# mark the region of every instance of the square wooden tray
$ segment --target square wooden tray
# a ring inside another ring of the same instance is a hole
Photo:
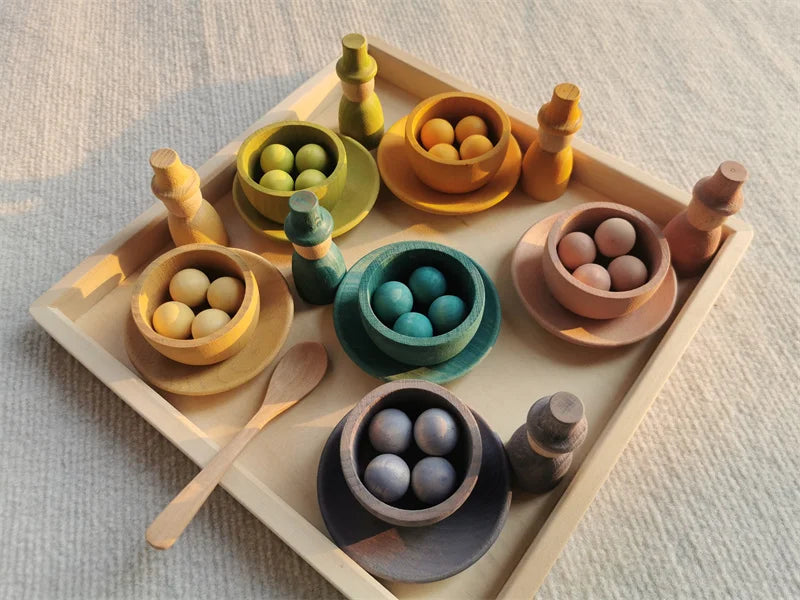
[[[363,395],[380,383],[359,370],[344,353],[333,331],[331,307],[311,307],[296,298],[296,318],[286,345],[313,338],[326,344],[332,368],[317,391],[272,424],[254,440],[225,477],[222,486],[348,597],[523,598],[535,593],[748,246],[753,230],[737,217],[728,220],[722,247],[703,278],[681,282],[678,303],[670,323],[645,341],[620,349],[605,350],[577,347],[545,333],[528,315],[510,283],[510,255],[519,237],[532,224],[555,212],[585,201],[609,200],[635,207],[662,225],[688,204],[689,194],[662,182],[578,139],[575,143],[575,165],[571,187],[557,202],[539,204],[517,191],[489,211],[463,217],[435,216],[408,207],[383,188],[373,211],[356,229],[337,239],[348,265],[376,247],[409,238],[440,241],[466,252],[484,267],[497,285],[503,309],[503,324],[496,347],[473,372],[448,385],[458,396],[480,413],[505,441],[523,421],[530,404],[541,396],[564,388],[578,394],[586,405],[589,433],[566,480],[552,492],[538,497],[515,493],[508,521],[493,548],[471,568],[447,580],[421,586],[376,581],[329,540],[316,501],[315,478],[320,451],[332,428]],[[171,246],[163,204],[157,202],[33,303],[30,314],[66,349],[196,463],[203,466],[238,431],[260,404],[271,367],[246,385],[225,394],[193,399],[158,392],[142,381],[127,358],[122,341],[132,282],[151,260]],[[236,153],[246,134],[271,122],[288,119],[312,120],[335,129],[340,91],[333,61],[198,169],[206,198],[215,204],[227,226],[233,245],[259,252],[291,278],[290,247],[258,236],[240,219],[230,200]],[[423,98],[446,90],[477,90],[372,37],[369,47],[380,68],[376,88],[384,108],[387,128]],[[524,149],[535,136],[536,117],[504,105],[512,120],[514,133]],[[543,100],[554,82],[542,82]],[[147,181],[137,193],[149,195]]]

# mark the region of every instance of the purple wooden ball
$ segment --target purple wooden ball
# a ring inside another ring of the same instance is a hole
[[[426,454],[434,456],[440,456],[450,453],[455,447],[458,440],[458,427],[452,416],[445,410],[438,408],[431,408],[419,415],[414,425],[414,438],[417,445]]]
[[[380,500],[386,503],[394,502],[400,499],[408,489],[410,481],[410,471],[408,465],[400,457],[393,454],[381,454],[373,459],[367,466],[364,475],[364,484],[371,493]]]
[[[450,462],[443,458],[434,456],[422,459],[415,466],[411,475],[411,485],[414,493],[419,500],[430,505],[438,504],[451,495],[456,486],[456,472]]]
[[[402,411],[394,408],[389,408],[379,411],[372,419],[368,428],[368,437],[374,449],[379,452],[386,453],[399,454],[407,450],[411,442],[412,432],[412,423],[409,417]]]

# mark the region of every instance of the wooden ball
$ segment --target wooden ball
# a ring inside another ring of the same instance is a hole
[[[430,148],[429,153],[441,159],[448,160],[458,161],[460,157],[458,150],[451,144],[439,143]]]
[[[480,156],[491,150],[493,146],[492,142],[487,137],[477,134],[468,137],[462,142],[459,151],[460,156],[462,160],[469,160]]]
[[[413,425],[409,417],[400,409],[388,408],[377,413],[372,419],[368,428],[368,435],[370,442],[375,450],[382,453],[399,454],[407,450],[411,442]]]
[[[443,274],[438,269],[428,266],[424,266],[418,268],[413,271],[409,279],[408,285],[416,302],[422,305],[428,305],[440,296],[445,294],[447,287],[446,280]]]
[[[450,496],[456,487],[456,471],[449,461],[437,456],[422,458],[415,466],[411,474],[411,484],[413,492],[420,501],[430,505],[438,504]]]
[[[605,256],[611,258],[626,254],[631,251],[636,241],[636,234],[635,229],[631,223],[625,219],[618,217],[612,217],[602,222],[595,231],[594,238],[598,250]]]
[[[444,295],[439,297],[432,302],[428,311],[428,317],[432,324],[437,335],[445,333],[455,328],[463,321],[467,311],[466,305],[461,298],[453,295]]]
[[[458,427],[453,417],[445,410],[438,408],[432,408],[421,413],[414,423],[414,438],[419,449],[431,456],[441,456],[447,454],[454,449],[458,441],[459,434]]]
[[[289,148],[281,144],[271,144],[265,147],[260,156],[260,165],[263,172],[265,173],[272,170],[281,170],[290,173],[294,166],[294,156]]]
[[[488,127],[484,120],[480,117],[475,115],[470,115],[460,119],[455,128],[455,137],[457,142],[461,143],[467,138],[472,135],[480,135],[488,138],[489,132]]]
[[[572,274],[577,279],[588,286],[605,291],[609,291],[611,286],[611,280],[608,271],[600,265],[595,263],[588,263],[577,268]]]
[[[576,231],[564,236],[559,243],[557,249],[558,256],[565,268],[571,271],[584,264],[590,263],[594,261],[596,257],[596,247],[594,242],[588,234],[582,232]]]
[[[281,191],[292,191],[294,188],[294,181],[288,173],[284,171],[275,169],[264,173],[259,182],[259,185],[272,190]]]
[[[615,291],[628,291],[639,287],[647,281],[648,277],[648,270],[644,263],[637,257],[630,255],[623,255],[612,260],[608,267],[608,271],[611,281],[611,288]]]
[[[301,190],[320,185],[327,179],[326,175],[322,172],[316,169],[307,169],[299,173],[295,180],[294,185],[294,190]]]
[[[206,295],[209,305],[214,308],[224,311],[230,315],[234,315],[238,310],[241,305],[245,292],[245,287],[243,282],[239,279],[235,277],[226,276],[217,278],[210,284]]]
[[[447,120],[440,118],[433,118],[425,123],[422,127],[420,133],[420,140],[425,149],[429,150],[438,144],[444,143],[452,145],[455,139],[455,135],[453,127]]]
[[[364,475],[364,484],[371,493],[380,500],[386,503],[392,503],[403,497],[408,489],[410,481],[410,471],[408,466],[400,457],[393,454],[381,454],[373,459],[367,466]]]
[[[182,303],[190,307],[196,307],[206,301],[206,293],[210,284],[209,279],[202,271],[192,268],[179,270],[172,278],[169,285],[169,291],[171,299]]]
[[[399,316],[393,326],[393,330],[398,333],[412,337],[424,338],[433,336],[433,327],[430,321],[425,315],[415,312],[408,312]]]
[[[190,307],[181,302],[173,301],[169,301],[159,306],[155,311],[152,318],[153,329],[158,333],[163,336],[175,339],[187,339],[190,335],[193,319],[196,317]]]
[[[397,319],[402,315],[412,310],[414,301],[412,293],[408,286],[398,281],[388,281],[379,286],[373,294],[371,302],[372,308],[376,315],[382,322],[388,326],[393,326]]]
[[[326,173],[329,166],[329,159],[326,151],[320,144],[310,143],[301,147],[297,152],[295,156],[295,165],[298,172],[302,172],[308,169],[313,169]]]
[[[225,326],[230,320],[229,315],[224,311],[214,308],[209,308],[199,313],[192,322],[191,327],[191,331],[193,339],[198,339],[211,334]]]

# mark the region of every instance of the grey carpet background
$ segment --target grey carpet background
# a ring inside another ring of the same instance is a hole
[[[339,36],[350,31],[370,32],[534,114],[557,81],[572,80],[584,89],[584,139],[686,189],[728,157],[742,161],[751,172],[742,216],[755,226],[757,238],[540,590],[539,598],[800,598],[799,388],[798,160],[800,156],[800,12],[793,1],[709,2],[373,2],[350,5],[324,2],[133,2],[4,0],[0,6],[0,331],[2,335],[0,433],[0,598],[338,598],[337,592],[227,494],[217,490],[174,551],[159,554],[145,547],[143,528],[197,469],[40,329],[26,313],[29,303],[152,203],[147,156],[154,147],[177,147],[187,164],[198,165],[339,53]]]

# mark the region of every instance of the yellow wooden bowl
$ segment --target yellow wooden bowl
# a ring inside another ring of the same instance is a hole
[[[285,145],[295,154],[305,144],[314,143],[323,147],[329,155],[333,167],[330,173],[321,184],[307,188],[316,195],[321,206],[330,211],[342,196],[347,178],[347,161],[345,148],[340,138],[330,129],[313,123],[302,121],[284,121],[261,128],[249,136],[241,145],[237,155],[237,172],[244,193],[247,199],[258,212],[269,219],[282,224],[289,212],[288,200],[295,191],[284,191],[271,189],[258,184],[263,174],[260,165],[260,154],[266,146],[276,143]],[[291,177],[296,178],[297,173],[293,172]]]
[[[499,169],[508,151],[511,135],[510,119],[496,103],[479,95],[460,92],[449,92],[436,95],[424,100],[417,105],[406,120],[405,133],[405,147],[411,165],[418,178],[431,188],[444,193],[465,193],[474,191],[489,182]],[[442,118],[454,125],[462,118],[469,115],[477,115],[485,121],[489,129],[489,138],[494,144],[492,149],[480,156],[467,160],[451,160],[439,158],[431,154],[421,145],[419,139],[421,127],[432,118]]]
[[[181,363],[191,365],[208,365],[220,362],[234,355],[245,346],[252,336],[258,322],[260,304],[258,288],[255,277],[249,266],[235,251],[222,246],[210,244],[192,244],[178,247],[156,258],[142,273],[134,286],[131,301],[131,310],[135,325],[144,338],[153,348],[166,357]],[[152,316],[158,306],[169,300],[169,282],[176,273],[184,268],[197,268],[206,273],[212,281],[216,277],[228,275],[241,279],[245,285],[245,292],[240,308],[225,326],[211,334],[198,339],[178,340],[161,335],[152,328]]]

